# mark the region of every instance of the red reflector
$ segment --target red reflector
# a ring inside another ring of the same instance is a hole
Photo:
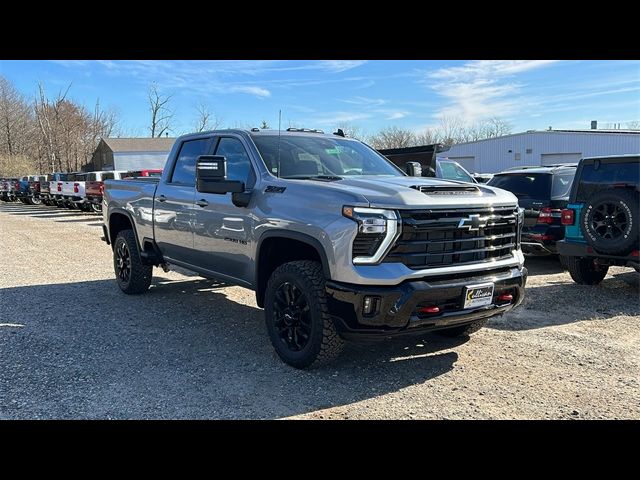
[[[59,182],[57,185],[57,190],[60,191],[61,191],[62,187],[62,186]]]
[[[634,257],[639,257],[640,255],[640,251],[636,250],[635,250],[631,252],[631,256]]]
[[[439,313],[440,311],[439,307],[435,306],[430,306],[428,307],[423,307],[419,309],[420,314],[421,313],[425,313],[432,314]]]
[[[78,193],[79,191],[79,185],[78,183],[74,183],[74,193]]]
[[[588,246],[587,249],[586,247],[587,253],[594,253],[594,251],[592,247]]]
[[[573,209],[563,209],[561,215],[561,224],[564,225],[572,225],[574,224],[575,212]]]
[[[513,295],[509,294],[505,294],[498,296],[497,300],[501,302],[509,302],[513,300]]]

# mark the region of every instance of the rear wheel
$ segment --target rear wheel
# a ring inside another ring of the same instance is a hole
[[[152,278],[152,266],[143,264],[141,260],[137,243],[133,229],[119,231],[114,244],[113,256],[114,260],[114,269],[118,285],[123,292],[127,294],[136,294],[143,293],[149,288]]]
[[[42,199],[39,197],[34,196],[30,198],[30,203],[33,205],[41,205],[42,203]]]
[[[607,274],[609,266],[603,265],[599,265],[593,258],[570,257],[565,257],[566,259],[567,267],[572,278],[576,283],[586,285],[596,285],[602,282]]]
[[[297,368],[305,368],[330,362],[341,352],[344,342],[338,335],[328,310],[325,288],[325,279],[321,265],[317,262],[305,260],[286,263],[275,269],[268,282],[265,294],[265,315],[267,331],[276,352],[285,363]]]
[[[448,328],[439,330],[435,330],[433,333],[443,336],[452,337],[467,336],[478,331],[486,324],[488,319],[482,319],[477,321],[467,324],[455,327]]]
[[[102,206],[101,204],[91,203],[91,207],[90,205],[91,210],[95,213],[101,213],[102,211]]]

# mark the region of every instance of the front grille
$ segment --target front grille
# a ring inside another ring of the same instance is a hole
[[[517,226],[517,209],[513,207],[434,210],[421,210],[401,211],[402,225],[402,233],[383,262],[400,262],[413,269],[420,269],[487,262],[508,258],[516,248]],[[469,229],[475,227],[471,215],[479,215],[479,222],[474,223],[477,229]]]
[[[378,235],[374,234],[368,234],[358,233],[353,243],[352,254],[352,258],[361,257],[369,257],[373,256],[384,239],[386,235],[382,234]]]

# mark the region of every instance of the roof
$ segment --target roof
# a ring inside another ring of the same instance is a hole
[[[161,137],[159,138],[104,138],[102,139],[113,152],[148,152],[152,151],[157,152],[169,152],[171,149],[175,141],[175,137]]]
[[[613,130],[595,129],[573,130],[557,130],[531,130],[493,137],[454,144],[454,146],[490,141],[511,137],[533,134],[545,135],[560,134],[566,134],[568,133],[584,135],[592,135],[596,134],[605,135],[640,135],[640,130]]]
[[[571,169],[575,170],[578,166],[575,164],[569,164],[565,165],[541,166],[524,167],[512,168],[499,172],[493,175],[513,174],[530,173],[543,173],[552,174],[558,171],[562,170]]]

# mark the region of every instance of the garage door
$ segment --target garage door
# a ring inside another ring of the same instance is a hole
[[[474,166],[475,162],[475,157],[471,156],[467,156],[465,157],[449,157],[449,160],[455,161],[457,162],[464,168],[469,172],[472,173],[476,171]]]
[[[572,163],[577,163],[581,159],[582,155],[581,153],[556,153],[552,154],[541,154],[541,165],[550,165]]]

